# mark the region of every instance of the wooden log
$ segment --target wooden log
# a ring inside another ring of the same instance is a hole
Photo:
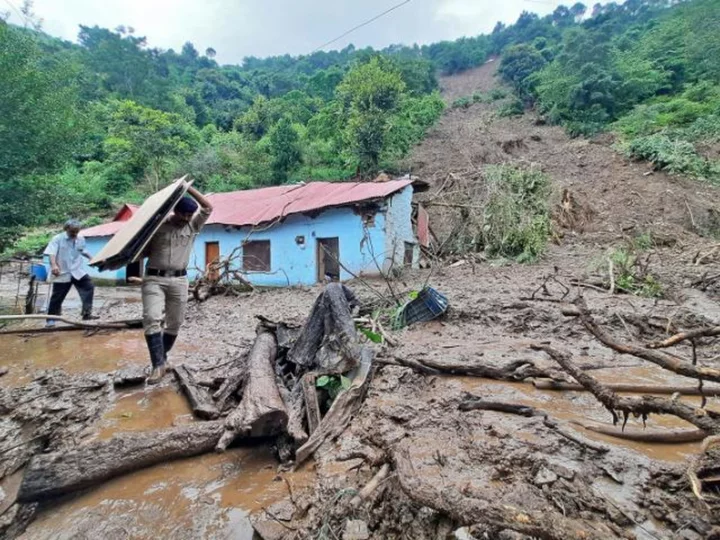
[[[603,344],[619,353],[628,354],[646,360],[666,369],[683,376],[715,382],[720,382],[720,369],[692,365],[692,363],[659,350],[651,349],[617,341],[598,325],[591,315],[583,298],[579,297],[574,303],[578,311],[578,315],[585,328]]]
[[[613,437],[620,439],[638,442],[661,444],[679,444],[695,442],[699,442],[708,437],[708,433],[702,430],[697,429],[693,430],[682,429],[678,430],[665,430],[661,431],[657,430],[637,430],[627,429],[621,430],[615,427],[609,426],[595,425],[587,423],[574,421],[572,422],[590,431]]]
[[[373,353],[369,347],[362,347],[360,364],[349,388],[338,395],[318,427],[305,444],[297,450],[295,467],[299,466],[313,454],[324,442],[333,440],[341,434],[361,407],[366,391],[371,379],[370,375],[372,367]]]
[[[720,413],[690,406],[678,401],[649,396],[635,397],[620,397],[611,390],[591,376],[579,369],[574,363],[570,354],[545,344],[532,345],[532,349],[544,351],[560,365],[563,369],[580,383],[598,399],[613,415],[615,421],[619,420],[615,411],[621,411],[626,417],[630,414],[646,415],[653,414],[670,414],[678,417],[713,435],[720,434]]]
[[[305,403],[308,426],[308,431],[310,435],[316,430],[321,420],[320,406],[319,405],[317,391],[315,386],[316,376],[314,373],[307,373],[302,377],[301,382]]]
[[[35,455],[28,465],[18,495],[18,502],[37,502],[77,491],[129,472],[172,460],[198,455],[212,450],[223,431],[223,422],[212,421],[149,432],[127,433],[119,434],[108,440],[98,441],[59,452]]]
[[[306,406],[304,393],[302,384],[298,382],[293,386],[292,390],[288,390],[279,384],[288,413],[287,433],[293,439],[296,448],[303,445],[308,439],[308,434],[305,428],[304,423]]]
[[[225,419],[225,430],[216,447],[217,451],[223,451],[232,441],[235,437],[241,434],[256,437],[276,435],[285,430],[288,420],[288,414],[277,385],[274,370],[277,348],[275,334],[262,327],[258,327],[259,333],[249,354],[248,361],[248,378],[241,402],[235,410]]]
[[[462,411],[483,410],[508,413],[528,417],[535,416],[543,413],[538,413],[533,407],[499,402],[486,401],[481,399],[476,396],[468,396],[459,404],[458,409]]]
[[[672,395],[677,393],[682,395],[691,396],[705,395],[707,397],[711,397],[720,396],[720,388],[704,386],[701,391],[698,387],[682,386],[648,385],[636,384],[614,383],[604,383],[606,387],[616,392],[624,392],[642,394]],[[568,391],[587,391],[581,384],[556,381],[549,379],[535,379],[532,384],[537,388],[543,390]]]
[[[242,393],[244,387],[247,381],[248,372],[246,366],[235,369],[224,381],[220,387],[213,396],[216,402],[216,406],[219,411],[224,411],[227,405],[227,401],[232,395]]]
[[[181,388],[189,401],[194,414],[200,419],[211,420],[218,418],[220,414],[211,397],[206,389],[198,385],[192,372],[184,365],[179,365],[174,368],[174,372],[177,380]]]
[[[462,361],[430,359],[429,358],[417,359],[405,358],[398,356],[391,357],[397,364],[407,367],[424,374],[440,375],[445,374],[471,376],[500,380],[517,381],[532,377],[546,377],[548,373],[538,368],[530,360],[518,360],[510,362],[503,366],[492,365],[483,363]]]
[[[55,315],[1,315],[0,322],[14,320],[51,320],[61,322],[83,329],[117,329],[138,328],[142,327],[142,319],[136,319],[101,322],[96,322],[78,321]],[[1,333],[17,333],[21,331],[20,329],[12,331],[6,331]],[[22,332],[32,331],[34,329],[23,329]]]
[[[337,283],[330,283],[316,300],[310,315],[299,336],[288,352],[287,358],[291,362],[309,369],[317,368],[323,373],[343,373],[355,367],[359,358],[359,348],[355,326],[351,314],[350,303],[356,301],[354,293],[344,285]]]

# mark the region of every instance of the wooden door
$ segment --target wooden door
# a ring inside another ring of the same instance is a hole
[[[205,272],[208,278],[212,280],[218,279],[219,275],[219,268],[214,263],[218,262],[220,258],[220,253],[219,242],[205,242]]]
[[[317,267],[318,271],[317,278],[319,282],[325,281],[327,276],[334,281],[340,280],[340,270],[339,239],[337,236],[332,238],[317,238]]]

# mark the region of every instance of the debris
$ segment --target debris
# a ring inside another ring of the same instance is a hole
[[[542,486],[547,484],[551,484],[558,480],[558,475],[552,471],[547,468],[543,466],[536,475],[534,479],[534,483],[538,486]]]
[[[364,520],[352,520],[348,519],[342,537],[343,540],[368,540],[370,537],[367,524]]]
[[[220,414],[207,390],[198,384],[192,372],[185,365],[181,365],[174,368],[174,372],[181,388],[187,397],[194,414],[199,418],[208,420],[212,420],[218,418]]]
[[[113,385],[118,388],[142,384],[147,379],[148,373],[147,374],[148,369],[144,366],[132,365],[117,371],[113,378]]]

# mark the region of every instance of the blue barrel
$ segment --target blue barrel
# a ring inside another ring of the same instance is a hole
[[[42,282],[46,281],[48,277],[48,273],[47,268],[44,264],[38,263],[32,263],[30,269],[30,271],[33,276],[35,276],[36,280]]]

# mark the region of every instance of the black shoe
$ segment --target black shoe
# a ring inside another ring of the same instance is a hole
[[[85,314],[82,316],[82,320],[98,320],[101,318],[98,316],[89,314]]]
[[[150,354],[150,358],[153,368],[159,368],[165,364],[165,353],[163,345],[162,333],[153,333],[155,334],[145,335],[147,346]]]

